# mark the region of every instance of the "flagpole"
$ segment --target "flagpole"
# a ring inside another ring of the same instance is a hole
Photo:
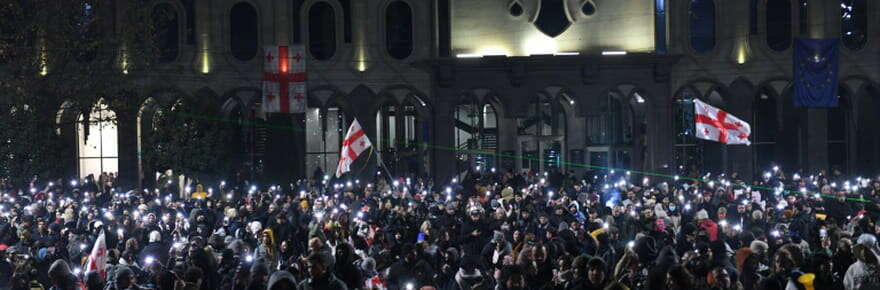
[[[377,166],[379,166],[383,169],[384,169],[388,178],[390,182],[393,182],[393,178],[390,171],[385,164],[383,159],[381,156],[380,151],[382,150],[375,150],[377,157]]]

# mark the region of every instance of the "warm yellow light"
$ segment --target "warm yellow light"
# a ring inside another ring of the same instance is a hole
[[[745,63],[746,61],[746,50],[745,48],[741,46],[738,50],[737,54],[737,58],[736,60],[739,65],[741,65]]]
[[[201,45],[202,49],[201,54],[201,73],[206,74],[210,73],[210,62],[209,39],[209,35],[206,33],[202,33],[200,39],[201,37]]]
[[[366,51],[364,45],[359,45],[357,55],[357,60],[356,69],[360,72],[364,72],[367,70]]]
[[[48,74],[47,55],[46,51],[44,49],[41,53],[40,58],[40,75],[44,76]]]
[[[210,73],[210,54],[206,51],[202,53],[202,60],[201,73],[206,74]]]
[[[510,54],[509,50],[501,47],[499,46],[485,46],[487,47],[482,47],[478,49],[476,54],[482,55],[485,56],[509,56]]]
[[[526,39],[522,44],[522,49],[525,54],[529,55],[554,54],[558,52],[558,45],[555,39],[546,36],[542,34],[538,34]]]
[[[120,68],[123,74],[128,74],[128,66],[129,66],[127,50],[124,47],[121,52]]]

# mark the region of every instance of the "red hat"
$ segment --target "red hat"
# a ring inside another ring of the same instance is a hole
[[[9,248],[8,247],[6,244],[0,244],[0,251],[5,251]]]

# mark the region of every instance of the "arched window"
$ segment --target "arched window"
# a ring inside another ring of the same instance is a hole
[[[868,36],[867,31],[867,14],[868,8],[865,0],[841,0],[841,35],[843,44],[848,48],[852,50],[857,50],[862,48],[866,44]]]
[[[753,115],[751,127],[754,130],[752,134],[753,162],[755,173],[771,167],[778,162],[776,155],[776,146],[778,130],[777,113],[776,101],[772,92],[765,88],[760,91],[753,101],[752,109]]]
[[[538,138],[521,138],[520,148],[523,158],[522,168],[536,171],[547,171],[561,167],[564,139],[567,129],[566,114],[564,110],[561,97],[552,97],[544,93],[538,93],[530,105],[527,117],[518,119],[518,134],[524,137],[529,136],[534,136]]]
[[[414,105],[408,102],[401,105],[388,101],[382,105],[376,116],[376,139],[375,144],[376,148],[382,152],[383,160],[388,168],[393,174],[402,173],[411,173],[406,170],[410,166],[408,157],[418,151],[418,123],[419,125],[418,113]]]
[[[715,33],[716,29],[715,12],[715,5],[713,0],[692,0],[690,4],[689,15],[691,47],[698,53],[703,53],[708,52],[714,49],[716,40]]]
[[[409,5],[402,1],[396,1],[389,4],[386,10],[386,47],[390,55],[397,59],[405,59],[413,52],[413,22],[412,11]]]
[[[232,54],[235,58],[241,61],[247,61],[251,60],[257,55],[259,43],[258,42],[259,29],[257,11],[253,6],[245,2],[241,2],[234,5],[231,10],[230,17],[230,27],[231,31],[230,42],[230,46]]]
[[[136,130],[137,140],[138,163],[139,181],[149,181],[154,179],[150,178],[153,174],[152,167],[144,160],[145,150],[145,142],[149,142],[146,137],[153,130],[154,116],[157,109],[157,105],[154,98],[150,97],[145,100],[139,109],[136,120],[137,126]],[[145,182],[144,185],[148,184],[152,185],[152,182]]]
[[[393,154],[393,151],[396,147],[398,141],[397,137],[397,108],[392,102],[387,102],[381,106],[380,110],[376,113],[376,148],[385,153]]]
[[[848,147],[849,133],[849,96],[847,96],[843,88],[839,88],[839,103],[838,107],[833,107],[828,109],[827,124],[827,136],[828,156],[829,164],[831,169],[838,169],[845,174],[848,172],[849,145]]]
[[[176,10],[170,3],[162,3],[155,6],[152,13],[152,19],[156,35],[155,40],[156,47],[159,51],[159,62],[171,62],[178,58],[179,44],[179,18]]]
[[[312,56],[319,60],[326,60],[332,58],[335,53],[336,47],[336,19],[335,12],[332,6],[325,2],[318,2],[311,7],[309,11],[309,49]]]
[[[418,145],[419,129],[420,121],[418,113],[415,106],[411,102],[406,102],[402,108],[404,127],[404,136],[402,145],[407,148],[414,148]]]
[[[623,106],[618,94],[614,93],[609,93],[599,104],[599,111],[588,116],[588,136],[589,140],[592,145],[607,145],[622,143],[624,133],[622,128],[623,114]]]
[[[676,165],[676,172],[689,176],[694,171],[699,169],[702,165],[702,147],[698,144],[697,140],[694,136],[694,123],[695,125],[694,105],[693,100],[698,96],[690,89],[684,89],[679,95],[673,105],[674,109],[675,147],[674,158]]]
[[[534,98],[529,107],[529,113],[527,118],[523,118],[519,120],[519,126],[518,130],[520,135],[531,135],[542,136],[561,135],[565,134],[566,127],[565,117],[565,113],[559,100],[545,95],[543,93]]]
[[[116,118],[115,112],[109,109],[109,108],[102,98],[95,105],[90,112],[88,116],[80,115],[78,119],[77,130],[79,169],[80,178],[84,178],[92,173],[96,178],[103,173],[118,173],[118,144]],[[87,122],[84,118],[88,118]]]
[[[766,7],[766,38],[767,44],[772,50],[781,51],[787,50],[790,46],[792,41],[792,11],[791,0],[767,0]]]
[[[470,168],[475,170],[477,166],[482,171],[495,167],[495,161],[494,154],[497,150],[498,146],[498,130],[496,112],[495,108],[489,104],[482,104],[473,99],[457,104],[454,112],[455,124],[455,139],[457,147],[460,150],[458,154],[458,167],[459,171],[464,171]],[[472,153],[476,151],[490,153],[488,154],[482,154]]]
[[[323,110],[319,107],[309,107],[306,113],[306,128],[307,132],[306,141],[307,145],[306,150],[306,172],[310,174],[320,168],[324,172],[328,174],[335,171],[338,165],[339,159],[339,152],[348,124],[344,113],[339,106],[332,104]]]

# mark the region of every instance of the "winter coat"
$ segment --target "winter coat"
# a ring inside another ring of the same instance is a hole
[[[862,261],[858,261],[849,267],[844,277],[843,283],[846,290],[857,290],[880,289],[880,265],[874,265],[863,263]]]

